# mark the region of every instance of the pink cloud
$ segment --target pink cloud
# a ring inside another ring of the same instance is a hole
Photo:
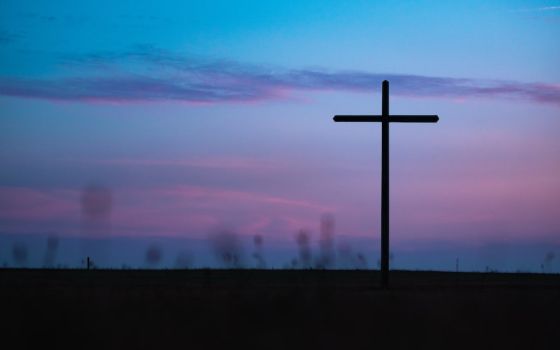
[[[279,231],[278,221],[284,222],[282,227],[292,230],[300,225],[309,222],[309,218],[315,220],[321,212],[330,209],[322,205],[304,200],[279,197],[267,194],[196,186],[176,186],[178,187],[142,189],[122,189],[120,195],[123,199],[120,210],[115,210],[114,227],[127,227],[128,232],[136,226],[139,234],[146,233],[150,234],[156,231],[172,235],[185,233],[196,236],[205,235],[210,229],[223,224],[238,229],[241,234],[253,234],[258,233],[262,230],[271,230],[270,234],[283,234]]]
[[[223,223],[234,226],[247,234],[254,234],[261,230],[271,230],[270,234],[279,234],[278,230],[282,228],[296,229],[315,220],[321,212],[330,210],[326,206],[303,199],[276,196],[264,193],[251,192],[196,186],[178,186],[165,188],[127,188],[113,189],[114,202],[111,218],[111,229],[115,234],[136,235],[171,235],[184,234],[197,236],[204,235],[212,228]],[[0,210],[0,231],[35,232],[44,230],[45,226],[62,234],[76,234],[80,232],[80,190],[44,190],[25,188],[0,188]]]
[[[79,213],[78,201],[79,195],[76,191],[70,190],[36,190],[28,188],[16,187],[0,187],[0,220],[45,220],[58,219]]]
[[[226,157],[191,157],[183,159],[110,159],[87,161],[93,163],[116,166],[148,166],[163,167],[167,166],[178,167],[193,167],[198,168],[221,169],[225,168],[228,169],[249,170],[253,171],[262,170],[272,170],[281,168],[286,164],[282,164],[281,161],[275,160],[274,162],[260,159],[247,158],[232,156]]]
[[[394,213],[407,219],[396,220],[393,227],[408,237],[412,236],[410,232],[431,237],[442,236],[441,232],[447,232],[447,236],[465,241],[486,240],[498,237],[513,239],[558,235],[554,230],[560,226],[560,180],[557,175],[560,171],[560,163],[550,161],[554,156],[554,148],[547,140],[533,140],[530,145],[519,135],[504,132],[496,135],[458,136],[446,146],[456,158],[447,157],[429,167],[422,168],[417,161],[401,165],[393,174],[416,174],[413,178],[400,175],[392,182]]]

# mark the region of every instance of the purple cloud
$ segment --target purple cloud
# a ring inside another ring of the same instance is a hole
[[[0,77],[0,95],[63,101],[130,103],[137,102],[175,101],[190,103],[244,103],[271,100],[293,95],[300,91],[342,91],[369,92],[379,88],[379,82],[385,79],[392,81],[392,94],[404,96],[459,99],[470,98],[489,98],[518,99],[560,106],[560,84],[530,83],[512,81],[469,79],[399,74],[386,74],[357,71],[331,71],[316,69],[286,69],[242,64],[237,62],[218,60],[208,60],[198,57],[180,55],[148,47],[139,47],[134,50],[121,53],[102,53],[78,56],[66,56],[61,59],[64,67],[71,72],[66,76],[43,79],[33,79]]]

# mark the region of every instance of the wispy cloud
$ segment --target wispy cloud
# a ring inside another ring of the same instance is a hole
[[[0,30],[0,45],[5,45],[10,44],[16,41],[22,37],[23,35],[1,29]]]
[[[516,9],[510,10],[510,12],[517,13],[523,18],[525,19],[542,21],[555,24],[560,21],[560,6],[556,5],[551,5],[549,6],[543,6],[539,7],[527,8]]]
[[[208,157],[204,158],[200,157],[184,159],[105,159],[92,161],[91,163],[103,165],[131,167],[129,166],[152,167],[183,167],[190,168],[223,169],[227,169],[228,171],[241,170],[257,171],[268,170],[272,171],[280,169],[286,165],[279,161],[274,161],[230,156],[228,157]]]
[[[531,8],[519,9],[515,11],[517,12],[541,12],[556,11],[560,11],[560,6],[542,6],[540,7]]]
[[[537,103],[544,103],[560,106],[560,84],[530,83],[512,81],[423,76],[419,75],[373,73],[361,71],[334,71],[319,69],[287,69],[252,65],[223,60],[211,60],[193,56],[182,55],[149,47],[140,47],[126,52],[111,52],[77,56],[66,56],[61,59],[69,73],[64,76],[41,79],[13,78],[0,77],[0,95],[63,101],[125,103],[169,101],[212,104],[227,103],[250,103],[292,97],[302,91],[335,91],[368,92],[378,88],[381,80],[387,79],[391,81],[393,94],[412,97],[427,97],[456,99],[485,98],[521,99]]]

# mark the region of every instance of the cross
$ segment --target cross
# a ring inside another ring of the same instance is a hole
[[[388,287],[389,279],[389,123],[393,122],[408,123],[436,123],[440,118],[436,115],[389,115],[389,82],[385,79],[382,83],[382,115],[337,115],[332,119],[336,122],[381,122],[382,127],[381,142],[382,159],[381,170],[381,284],[384,288]]]

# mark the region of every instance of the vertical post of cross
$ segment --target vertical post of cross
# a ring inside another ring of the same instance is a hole
[[[389,82],[385,79],[382,84],[382,114],[381,118],[382,130],[382,147],[381,186],[381,284],[383,288],[387,288],[389,281]]]

